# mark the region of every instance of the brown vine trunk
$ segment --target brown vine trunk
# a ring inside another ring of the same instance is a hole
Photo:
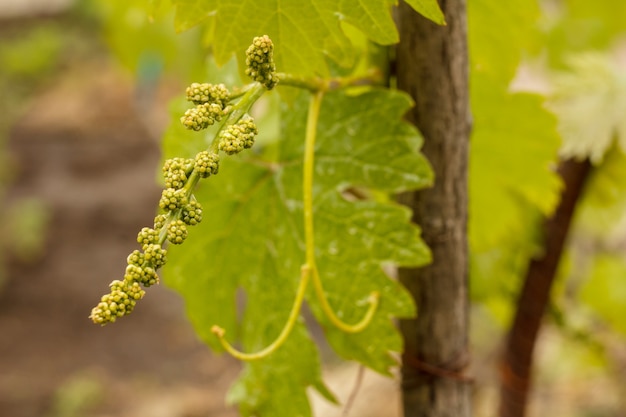
[[[424,191],[403,194],[398,199],[413,209],[415,222],[421,226],[423,238],[432,250],[433,262],[429,266],[418,269],[401,269],[399,278],[415,298],[419,313],[417,319],[400,321],[400,325],[405,341],[402,371],[404,417],[468,417],[471,413],[469,384],[463,373],[469,362],[468,345],[468,313],[467,196],[467,167],[470,126],[468,95],[468,71],[465,0],[441,0],[440,5],[446,17],[447,26],[438,26],[419,15],[404,3],[400,4],[398,19],[400,42],[397,48],[396,70],[399,88],[409,93],[416,103],[415,107],[407,114],[407,118],[417,126],[425,138],[423,151],[433,166],[435,177],[435,187]]]
[[[541,257],[531,260],[517,304],[517,309],[508,337],[500,369],[501,384],[499,417],[523,417],[526,412],[534,349],[543,316],[549,301],[550,293],[575,208],[590,170],[590,164],[588,160],[581,162],[567,160],[560,164],[558,171],[564,182],[564,189],[561,196],[561,200],[553,216],[544,223],[543,229],[544,239],[544,251]]]

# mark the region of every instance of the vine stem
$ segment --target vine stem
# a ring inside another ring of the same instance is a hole
[[[333,325],[347,333],[357,333],[366,328],[372,320],[379,303],[379,292],[371,293],[369,299],[369,307],[363,318],[357,324],[348,324],[344,322],[335,314],[326,297],[315,259],[315,254],[313,208],[313,188],[315,144],[317,128],[317,123],[324,93],[320,90],[313,94],[309,108],[306,129],[303,171],[303,202],[306,254],[306,264],[312,272],[315,292],[322,309]]]
[[[250,109],[255,102],[267,91],[263,85],[257,82],[253,82],[250,87],[245,89],[245,93],[238,102],[234,105],[232,110],[228,113],[227,117],[223,119],[218,128],[218,130],[213,139],[209,149],[215,153],[219,153],[219,133],[225,126],[234,124],[240,120]]]
[[[336,90],[350,87],[379,85],[383,85],[383,75],[379,69],[374,68],[369,70],[364,75],[354,76],[329,78],[313,77],[301,77],[286,73],[278,73],[279,85],[295,87],[305,89],[315,94],[319,92]]]

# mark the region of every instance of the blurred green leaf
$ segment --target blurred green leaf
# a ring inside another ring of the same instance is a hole
[[[122,2],[112,2],[104,0],[96,0],[99,18],[103,21],[105,38],[110,49],[123,65],[136,73],[139,79],[149,81],[156,79],[164,72],[172,73],[188,81],[204,77],[204,61],[207,54],[202,51],[200,31],[196,30],[183,34],[177,34],[174,29],[174,12],[171,6],[161,5],[157,8],[149,6],[146,0],[130,0]]]
[[[106,386],[98,377],[87,372],[74,374],[61,383],[54,394],[54,396],[49,417],[75,417],[84,416],[92,408],[102,402],[103,392]]]
[[[503,83],[509,83],[516,72],[524,52],[537,49],[540,40],[536,25],[539,14],[538,1],[517,0],[509,1],[473,0],[468,2],[468,35],[471,70],[472,74],[482,73],[487,74],[490,79],[499,81]]]
[[[473,130],[471,140],[469,185],[470,191],[469,224],[471,289],[473,297],[485,303],[501,317],[507,316],[510,311],[514,294],[530,257],[536,252],[539,219],[553,211],[559,199],[560,181],[554,172],[559,144],[555,117],[544,108],[545,98],[534,94],[512,92],[510,86],[524,55],[539,48],[540,36],[536,26],[539,15],[539,4],[535,1],[494,2],[487,0],[476,0],[468,3],[468,20],[470,60],[470,96],[473,119]]]
[[[554,90],[551,95],[549,106],[557,115],[559,120],[559,130],[563,139],[562,153],[563,157],[580,159],[589,158],[595,163],[600,162],[616,138],[623,149],[626,150],[626,71],[620,70],[607,55],[598,53],[586,53],[571,56],[568,61],[571,71],[559,73],[553,77]]]
[[[555,118],[542,107],[542,97],[526,93],[509,93],[505,88],[479,76],[475,76],[471,99],[475,117],[470,160],[470,238],[473,249],[479,251],[498,246],[499,242],[511,236],[524,236],[528,227],[526,210],[534,208],[545,215],[550,214],[558,202],[560,182],[553,170],[559,145]]]
[[[11,237],[8,249],[23,261],[28,261],[37,257],[41,254],[46,236],[46,231],[50,218],[50,214],[43,202],[33,198],[16,200],[3,215],[3,222],[6,223],[6,229]]]
[[[274,41],[277,68],[281,71],[301,75],[327,75],[329,71],[326,59],[330,58],[344,68],[352,65],[356,57],[349,40],[342,31],[340,22],[345,21],[362,31],[371,41],[385,45],[398,42],[398,34],[391,15],[391,9],[396,0],[347,0],[340,2],[329,2],[321,0],[300,1],[296,0],[262,2],[247,0],[173,0],[176,7],[176,27],[179,32],[203,23],[207,29],[206,40],[213,48],[218,64],[226,63],[234,53],[241,57],[254,36],[267,35]],[[443,16],[435,0],[411,0],[410,4],[419,12],[438,23],[443,23]]]
[[[584,303],[589,306],[604,320],[616,330],[626,335],[626,322],[623,317],[626,317],[626,282],[626,262],[622,258],[609,255],[599,255],[594,260],[589,278],[579,290],[579,299]]]
[[[544,2],[544,16],[540,25],[545,31],[544,50],[548,50],[551,63],[560,68],[572,53],[606,49],[615,45],[626,31],[626,2],[621,1],[603,0],[591,2],[586,0],[562,0],[558,2]]]
[[[8,41],[0,43],[0,73],[5,77],[25,77],[30,78],[39,76],[40,77],[51,71],[57,63],[63,44],[62,34],[57,26],[50,25],[44,25],[27,31],[18,38]]]
[[[594,168],[586,184],[584,193],[576,211],[576,228],[583,231],[588,235],[604,238],[608,238],[613,234],[623,232],[617,228],[621,221],[626,218],[626,155],[615,143],[605,155],[602,163]]]

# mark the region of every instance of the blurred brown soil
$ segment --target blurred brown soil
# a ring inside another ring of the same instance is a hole
[[[147,127],[155,115],[142,115],[135,107],[134,91],[128,79],[106,62],[96,61],[66,71],[33,100],[10,134],[8,147],[18,169],[7,202],[24,197],[35,197],[45,204],[50,214],[43,253],[30,264],[9,259],[7,279],[0,291],[0,417],[133,416],[143,417],[178,416],[235,416],[234,410],[224,404],[225,392],[238,371],[238,364],[224,357],[217,358],[198,340],[184,316],[182,300],[162,285],[150,288],[132,315],[106,327],[95,326],[88,318],[91,308],[108,289],[109,281],[122,277],[127,254],[137,248],[136,233],[140,228],[151,224],[160,192],[155,180],[159,162],[158,140]]]

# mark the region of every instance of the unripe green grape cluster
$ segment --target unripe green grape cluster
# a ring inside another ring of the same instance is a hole
[[[214,103],[205,103],[197,105],[195,108],[188,109],[180,119],[182,124],[188,129],[198,131],[206,128],[221,120],[224,114],[221,106]]]
[[[163,190],[161,198],[159,202],[159,207],[164,210],[167,211],[175,210],[184,206],[187,202],[187,194],[185,189],[165,188],[167,189]]]
[[[197,154],[195,158],[194,164],[194,168],[201,178],[206,178],[219,172],[219,155],[208,151],[202,151]]]
[[[220,150],[230,155],[238,153],[245,149],[251,148],[254,144],[255,137],[258,131],[253,119],[250,117],[243,118],[236,123],[228,126],[219,133],[219,150]]]
[[[168,219],[168,215],[166,214],[158,214],[154,219],[154,229],[159,230],[161,230],[165,225]]]
[[[185,223],[181,220],[175,220],[168,225],[167,234],[167,238],[170,243],[175,244],[179,244],[183,243],[186,238],[188,234],[187,228]]]
[[[213,103],[218,104],[224,109],[230,99],[230,93],[224,84],[193,83],[186,89],[187,100],[192,102],[197,105],[207,103]]]
[[[252,43],[246,51],[246,68],[245,73],[255,81],[259,82],[264,85],[268,90],[273,88],[278,82],[278,78],[276,74],[276,69],[273,57],[273,43],[267,35],[254,38]]]
[[[142,244],[144,251],[134,250],[127,258],[127,267],[122,281],[116,280],[110,284],[110,293],[103,296],[97,306],[93,308],[90,317],[94,323],[103,325],[114,322],[119,318],[132,312],[138,300],[144,297],[145,293],[140,284],[147,287],[158,283],[159,279],[156,270],[166,263],[166,252],[157,242],[158,237],[155,230],[150,228],[143,228],[138,235],[138,242]]]
[[[153,227],[143,227],[137,235],[137,241],[143,250],[135,250],[129,254],[123,280],[115,280],[110,285],[110,292],[102,297],[97,306],[93,308],[90,317],[94,323],[104,325],[132,312],[137,302],[146,292],[141,288],[159,283],[157,271],[167,263],[167,250],[162,246],[166,241],[172,244],[182,244],[188,236],[188,227],[199,224],[203,217],[202,207],[192,194],[193,188],[199,179],[207,178],[218,173],[220,161],[218,150],[230,155],[252,147],[258,131],[253,119],[243,112],[231,114],[234,106],[228,106],[233,97],[224,84],[193,83],[186,90],[187,99],[196,106],[187,110],[180,120],[187,129],[198,131],[226,119],[219,128],[211,148],[200,152],[193,158],[172,158],[165,161],[162,169],[165,186],[158,204],[163,212],[154,217]],[[270,90],[277,82],[273,60],[273,45],[267,36],[255,38],[247,53],[247,74]]]
[[[144,255],[141,251],[137,250],[135,250],[129,254],[127,258],[127,264],[129,265],[133,265],[140,266],[144,264],[145,259]]]
[[[166,254],[167,256],[167,250],[162,248],[160,244],[151,244],[144,247],[144,256],[146,262],[153,265],[155,269],[162,267],[167,261]]]
[[[179,189],[183,187],[187,181],[188,175],[192,170],[194,161],[193,159],[179,158],[173,158],[165,161],[162,169],[166,188],[170,188]]]
[[[223,84],[193,83],[186,89],[187,100],[194,103],[196,107],[187,110],[180,119],[181,123],[188,129],[196,131],[205,129],[219,121],[228,113],[229,109],[227,105],[230,99],[230,92]]]
[[[119,318],[133,311],[137,300],[141,299],[145,294],[137,282],[129,281],[125,279],[124,281],[114,280],[110,285],[110,293],[103,296],[97,306],[93,308],[90,317],[94,323],[103,325],[110,322],[114,322]]]
[[[191,226],[196,225],[202,221],[202,215],[203,211],[201,205],[196,201],[192,199],[182,210],[181,215],[182,221],[186,224]]]
[[[142,247],[146,247],[148,245],[157,243],[158,237],[158,233],[155,229],[144,227],[138,234],[137,239],[137,243],[141,244]]]

